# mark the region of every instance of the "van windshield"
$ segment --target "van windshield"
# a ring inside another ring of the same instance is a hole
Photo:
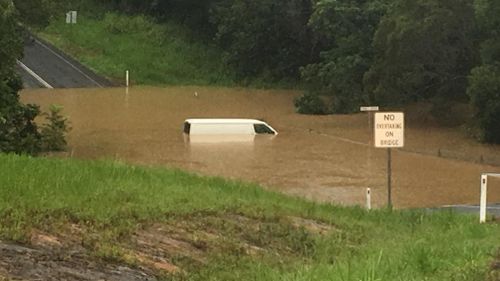
[[[274,134],[276,133],[267,126],[263,124],[254,124],[254,129],[256,134]]]

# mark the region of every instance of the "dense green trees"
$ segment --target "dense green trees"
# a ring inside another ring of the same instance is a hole
[[[481,41],[480,48],[481,60],[482,64],[473,69],[469,77],[469,86],[467,92],[475,109],[475,119],[479,133],[479,138],[487,142],[494,143],[500,143],[500,15],[500,2],[493,0],[476,0],[476,16],[479,29],[479,36]]]
[[[20,16],[20,20],[29,25],[33,27],[41,28],[47,26],[49,22],[53,7],[53,2],[50,0],[13,0],[14,4]]]
[[[363,85],[363,77],[372,64],[373,56],[372,38],[381,16],[385,13],[387,6],[384,2],[371,0],[358,0],[354,1],[316,1],[309,24],[314,31],[316,38],[321,38],[322,42],[326,45],[323,49],[320,62],[308,65],[303,68],[302,75],[316,94],[333,96],[332,111],[344,113],[356,111],[360,104],[368,101]]]
[[[474,68],[469,78],[469,83],[468,94],[470,95],[472,103],[476,109],[475,120],[478,131],[478,136],[481,140],[492,143],[500,143],[500,67],[497,65],[486,65]]]
[[[373,45],[375,49],[375,60],[365,78],[365,86],[373,101],[381,105],[399,105],[414,101],[429,100],[440,110],[434,110],[434,114],[440,117],[447,112],[446,105],[452,101],[465,100],[466,78],[475,62],[475,53],[473,44],[474,18],[474,12],[471,0],[398,0],[393,6],[387,15],[383,17],[373,39]]]
[[[311,6],[309,0],[225,0],[219,2],[214,6],[211,14],[213,23],[216,28],[215,40],[226,52],[226,61],[237,69],[242,76],[249,77],[263,76],[274,80],[289,79],[297,80],[299,76],[299,68],[312,62],[317,58],[312,38],[312,34],[307,24],[311,14]]]

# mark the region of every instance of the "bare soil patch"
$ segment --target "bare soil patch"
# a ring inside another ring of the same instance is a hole
[[[117,241],[97,241],[93,244],[84,242],[95,235],[88,229],[82,226],[71,225],[62,230],[52,234],[33,229],[29,244],[23,245],[0,240],[0,277],[9,280],[72,280],[76,281],[93,280],[118,280],[122,281],[155,280],[160,276],[185,274],[207,264],[212,257],[229,253],[253,256],[265,255],[298,256],[307,255],[307,245],[312,245],[315,238],[336,231],[333,226],[312,220],[297,217],[275,218],[253,218],[237,214],[197,214],[173,218],[165,222],[143,226],[129,236]],[[114,249],[113,253],[107,252],[103,254],[103,249]]]

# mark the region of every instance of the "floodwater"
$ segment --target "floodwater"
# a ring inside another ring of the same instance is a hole
[[[373,148],[368,144],[371,140],[367,115],[304,116],[294,113],[292,102],[297,93],[292,91],[281,91],[196,87],[171,87],[167,88],[137,87],[127,91],[121,88],[103,89],[25,90],[21,95],[23,102],[40,104],[45,111],[50,104],[64,105],[64,114],[69,117],[72,129],[68,137],[69,147],[68,156],[86,159],[117,159],[135,164],[176,167],[202,174],[220,176],[259,183],[271,189],[324,202],[333,202],[350,205],[364,204],[366,188],[372,188],[372,206],[384,206],[387,201],[387,150]],[[482,146],[464,138],[456,131],[408,125],[404,150],[392,150],[392,196],[394,206],[399,208],[414,207],[430,207],[451,204],[479,203],[479,179],[482,172],[500,172],[500,167],[476,163],[500,156],[500,147]],[[184,119],[198,117],[221,118],[225,117],[264,119],[280,133],[276,137],[257,136],[252,140],[216,142],[187,142],[182,132]],[[491,202],[500,202],[500,181],[490,187],[488,195]]]

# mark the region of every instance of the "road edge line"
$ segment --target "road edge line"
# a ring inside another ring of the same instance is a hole
[[[38,75],[24,64],[21,61],[17,60],[17,64],[30,75],[34,78],[46,88],[53,89],[54,89],[54,87],[44,80]]]

